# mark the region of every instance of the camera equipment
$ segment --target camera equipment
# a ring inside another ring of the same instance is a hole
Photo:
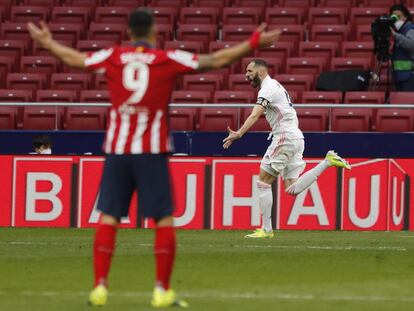
[[[376,54],[378,62],[384,62],[390,60],[390,52],[389,54],[390,46],[391,28],[398,19],[396,15],[387,16],[389,15],[383,15],[378,17],[377,17],[371,25],[371,30],[374,42],[374,48],[373,52]]]

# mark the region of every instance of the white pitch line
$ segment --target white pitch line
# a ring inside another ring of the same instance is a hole
[[[226,293],[214,291],[201,291],[199,292],[180,292],[180,297],[198,299],[226,299],[230,300],[234,299],[257,300],[257,299],[270,300],[303,300],[326,301],[354,301],[377,302],[414,302],[414,296],[405,296],[399,297],[391,296],[364,296],[360,295],[356,296],[350,295],[320,295],[308,294],[286,293],[270,293],[262,294],[247,292]],[[85,291],[79,292],[38,291],[40,292],[31,291],[13,292],[8,293],[4,291],[0,291],[1,296],[7,295],[8,296],[14,295],[23,296],[40,296],[45,297],[72,296],[87,297],[89,293]],[[110,296],[117,297],[151,297],[152,293],[150,292],[110,292]]]

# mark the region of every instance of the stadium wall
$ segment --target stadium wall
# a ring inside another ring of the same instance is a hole
[[[355,158],[350,160],[353,167],[351,171],[332,168],[328,170],[307,190],[295,197],[285,194],[280,178],[273,187],[274,197],[273,221],[276,229],[306,230],[414,230],[413,208],[414,187],[411,180],[414,175],[414,159],[369,159]],[[95,210],[104,157],[86,156],[0,156],[0,226],[27,227],[77,227],[81,228],[94,227],[100,216]],[[176,204],[175,221],[177,227],[189,229],[251,229],[261,225],[258,207],[258,197],[255,182],[258,178],[260,157],[234,157],[230,158],[216,157],[171,157],[170,166]],[[138,227],[149,228],[153,227],[153,223],[142,218],[140,211],[138,198],[132,200],[129,217],[123,220],[123,226],[131,228]],[[307,158],[307,169],[312,168],[321,159]]]

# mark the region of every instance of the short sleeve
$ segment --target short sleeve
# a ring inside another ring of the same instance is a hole
[[[272,96],[272,92],[270,91],[266,88],[263,88],[259,90],[258,97],[256,103],[257,104],[262,106],[266,109],[269,105],[271,101]]]
[[[92,52],[87,54],[87,58],[85,60],[85,66],[88,70],[103,73],[105,72],[110,60],[111,56],[113,53],[113,48],[109,48],[107,49],[103,49],[96,52]]]
[[[167,56],[171,61],[171,62],[174,66],[175,72],[178,73],[187,73],[192,72],[197,70],[199,66],[198,55],[186,51],[178,50],[173,50],[165,52]]]

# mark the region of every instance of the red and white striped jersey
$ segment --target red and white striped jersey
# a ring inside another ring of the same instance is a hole
[[[121,154],[164,153],[172,151],[169,134],[168,123],[168,104],[178,74],[194,71],[198,68],[198,60],[197,55],[179,50],[164,51],[140,46],[116,46],[89,54],[85,62],[87,68],[96,72],[104,73],[106,77],[112,105],[108,118],[106,135],[103,148],[106,154]]]

